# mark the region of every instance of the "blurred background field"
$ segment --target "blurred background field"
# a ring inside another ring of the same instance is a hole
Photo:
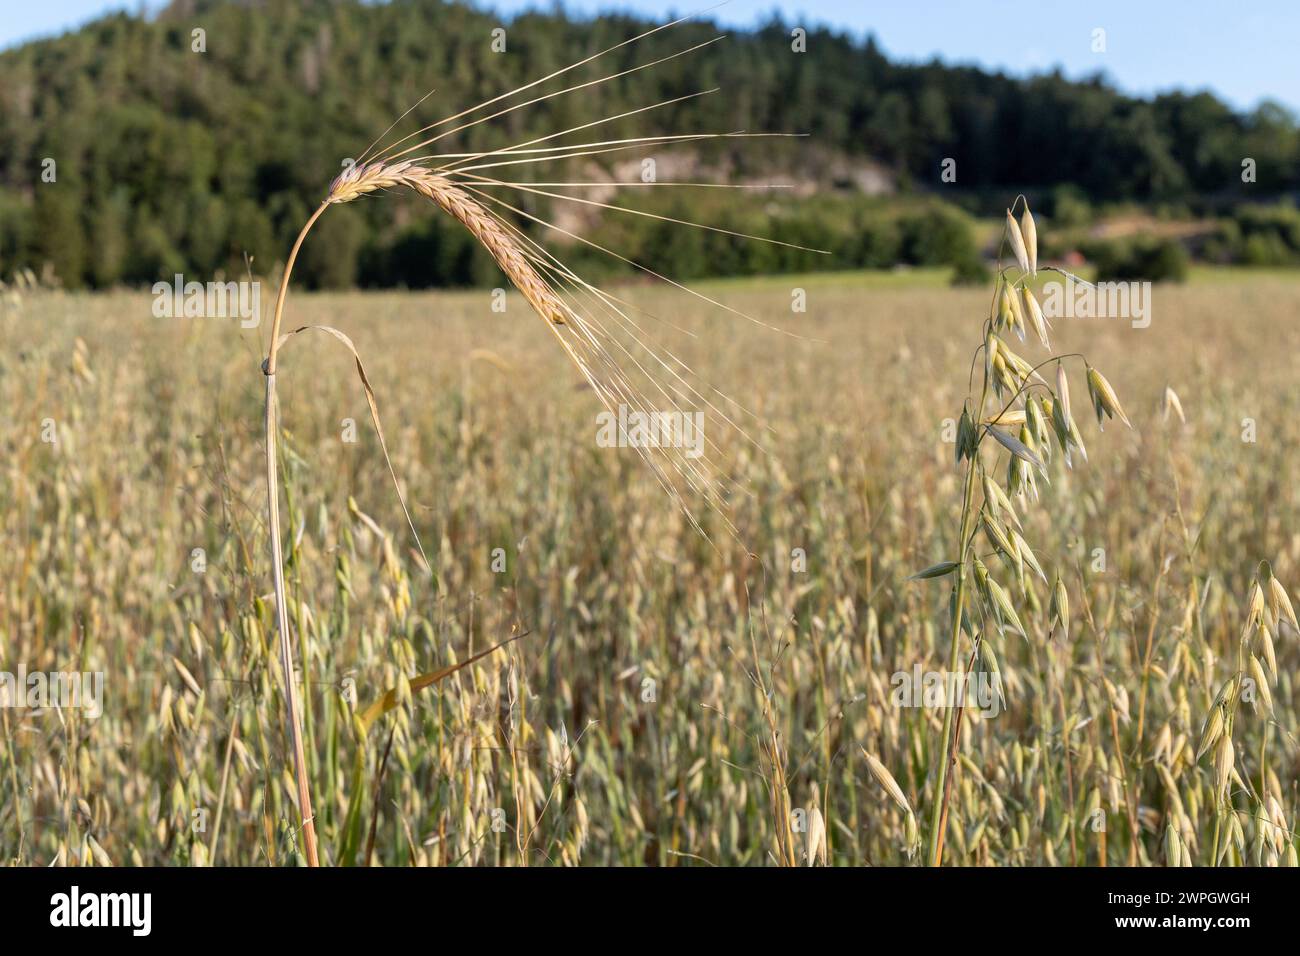
[[[323,858],[338,864],[767,864],[779,858],[788,822],[822,817],[831,864],[911,863],[904,815],[867,770],[863,747],[892,771],[913,808],[929,808],[941,711],[894,707],[889,698],[894,672],[946,669],[946,586],[904,579],[952,552],[961,489],[942,423],[958,416],[989,291],[947,287],[947,274],[926,272],[718,281],[699,289],[802,338],[789,338],[661,289],[617,288],[697,336],[651,327],[706,379],[757,413],[765,455],[721,433],[726,469],[750,489],[728,508],[739,537],[701,509],[709,541],[691,529],[632,450],[596,447],[596,401],[516,293],[494,314],[487,292],[293,294],[286,324],[329,323],[352,336],[374,384],[395,467],[435,574],[420,570],[348,355],[332,340],[299,335],[284,348],[280,380],[292,622],[301,642],[312,782]],[[295,863],[297,854],[272,619],[261,432],[263,330],[240,330],[235,319],[154,319],[147,294],[36,292],[7,300],[0,318],[0,529],[0,621],[7,657],[34,669],[104,671],[105,713],[5,710],[0,768],[0,859],[22,863]],[[1193,759],[1203,717],[1231,666],[1250,579],[1262,558],[1291,589],[1300,581],[1300,538],[1292,480],[1298,416],[1294,374],[1300,283],[1281,274],[1221,271],[1155,287],[1149,329],[1103,319],[1058,321],[1056,350],[1083,348],[1119,391],[1136,429],[1082,427],[1093,461],[1069,473],[1055,462],[1040,506],[1023,510],[1047,573],[1061,572],[1076,610],[1069,640],[1047,640],[1045,611],[1029,621],[1030,637],[998,644],[1008,709],[992,719],[966,715],[948,858],[966,864],[1164,863],[1169,823],[1201,864],[1213,857],[1212,767]],[[1285,862],[1294,834],[1258,817],[1252,793],[1275,798],[1289,822],[1297,810],[1297,634],[1283,633],[1272,717],[1244,710],[1237,723],[1241,840],[1229,862]],[[362,737],[352,717],[407,677],[462,659],[516,633],[525,637],[438,685],[406,696]],[[1166,386],[1180,396],[1187,424],[1159,415]],[[791,315],[791,287],[807,290],[808,313]],[[807,553],[806,571],[791,570],[794,548]]]

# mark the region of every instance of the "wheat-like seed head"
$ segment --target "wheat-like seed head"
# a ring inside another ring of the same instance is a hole
[[[402,162],[390,165],[377,162],[352,167],[337,177],[331,185],[327,202],[344,203],[376,190],[404,185],[429,199],[467,228],[489,252],[507,276],[542,317],[558,325],[565,324],[568,308],[529,262],[519,244],[481,204],[447,178],[413,162]]]
[[[654,392],[671,401],[673,396],[694,395],[716,413],[717,409],[684,380],[681,371],[646,346],[617,300],[586,283],[493,212],[449,176],[414,161],[393,163],[378,161],[349,168],[332,182],[325,205],[348,202],[375,191],[402,186],[428,199],[463,225],[486,249],[506,275],[557,336],[563,348],[609,411],[623,404],[640,411],[650,408],[652,396],[643,394],[617,360],[622,354],[639,374],[649,376],[649,370],[633,352],[602,329],[596,313],[603,311],[631,333],[633,341],[651,355],[651,368],[662,368],[672,380],[664,386],[654,383]],[[721,501],[705,460],[699,463],[681,455],[678,449],[637,449],[641,456],[696,529],[703,532],[664,465],[720,512]],[[568,293],[589,293],[594,310],[570,303],[547,276],[549,272]],[[561,329],[572,330],[573,335],[561,335]],[[734,527],[724,518],[725,525],[734,532]]]

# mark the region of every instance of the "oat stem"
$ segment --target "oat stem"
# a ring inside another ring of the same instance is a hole
[[[968,461],[959,538],[958,576],[948,661],[956,663],[960,650],[961,623],[966,598],[968,578],[966,556],[974,536],[970,534],[978,448]],[[950,765],[954,763],[957,743],[953,726],[953,707],[946,707],[941,739],[944,752],[940,766],[926,858],[933,867],[941,865],[949,794]],[[988,373],[984,377],[980,400],[976,410],[976,421],[981,419],[988,392]]]

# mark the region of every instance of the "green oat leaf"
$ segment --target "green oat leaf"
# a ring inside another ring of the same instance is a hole
[[[927,580],[945,576],[955,571],[959,566],[959,562],[948,561],[944,561],[931,566],[909,577],[908,581],[917,580]]]

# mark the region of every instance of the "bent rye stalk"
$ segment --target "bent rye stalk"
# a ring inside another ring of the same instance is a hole
[[[294,263],[310,229],[330,205],[344,203],[380,189],[403,185],[426,197],[462,224],[487,250],[543,320],[563,326],[568,308],[527,260],[520,246],[484,207],[449,180],[415,163],[405,162],[392,165],[376,162],[352,167],[334,180],[326,200],[318,207],[300,231],[283,270],[275,304],[268,355],[262,367],[266,381],[265,428],[268,513],[281,666],[284,679],[286,708],[293,754],[305,854],[309,867],[320,865],[294,675],[294,653],[289,631],[278,503],[277,432],[275,405],[276,374],[284,304]]]

